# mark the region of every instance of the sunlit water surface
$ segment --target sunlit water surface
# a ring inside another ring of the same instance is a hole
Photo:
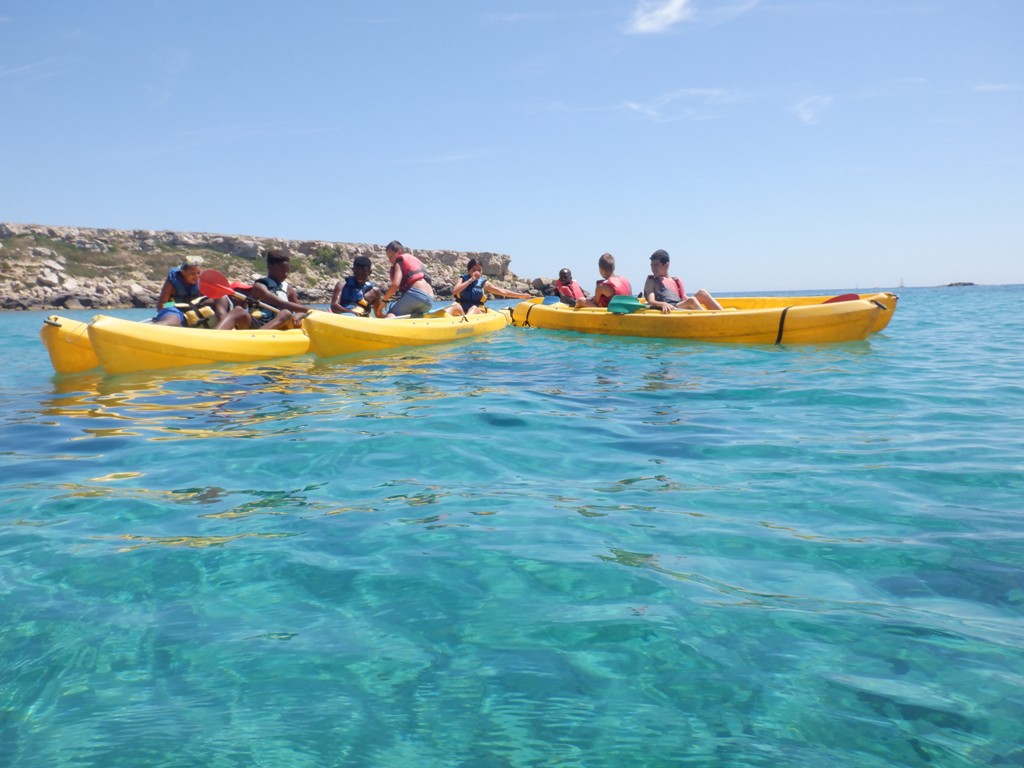
[[[892,325],[865,343],[800,347],[747,347],[591,337],[515,328],[455,346],[331,361],[308,358],[140,375],[55,377],[37,336],[43,313],[0,314],[7,356],[0,377],[0,766],[1024,766],[1024,287],[904,290]]]

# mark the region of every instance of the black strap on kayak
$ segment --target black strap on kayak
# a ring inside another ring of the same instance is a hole
[[[531,327],[529,321],[530,312],[531,313],[535,307],[540,305],[538,304],[531,303],[528,308],[521,327]]]
[[[780,345],[783,337],[784,328],[786,315],[791,307],[785,307],[782,312],[780,317],[778,330],[777,337],[775,343],[776,345]]]

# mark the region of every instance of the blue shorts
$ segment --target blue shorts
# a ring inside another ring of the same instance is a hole
[[[186,326],[186,319],[184,313],[179,309],[175,307],[165,307],[160,309],[154,321],[157,322],[169,315],[176,315],[179,321],[180,326]]]
[[[388,310],[389,313],[396,315],[421,315],[431,311],[433,304],[433,298],[420,290],[414,289],[410,289],[403,294],[402,297],[393,303]]]

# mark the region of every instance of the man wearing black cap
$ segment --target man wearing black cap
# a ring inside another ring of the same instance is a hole
[[[675,309],[702,310],[706,309],[721,310],[722,307],[707,290],[701,288],[692,296],[687,296],[682,280],[676,277],[669,277],[669,255],[665,250],[659,249],[650,256],[652,274],[647,277],[644,290],[648,305],[667,314]]]

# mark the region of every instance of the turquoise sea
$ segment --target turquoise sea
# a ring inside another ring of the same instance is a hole
[[[140,375],[55,377],[37,334],[45,313],[0,313],[7,357],[0,378],[0,766],[381,766],[794,766],[1024,766],[1024,286],[900,289],[900,306],[889,328],[864,343],[799,347],[748,347],[594,337],[515,328],[460,345],[325,362],[311,358]]]

